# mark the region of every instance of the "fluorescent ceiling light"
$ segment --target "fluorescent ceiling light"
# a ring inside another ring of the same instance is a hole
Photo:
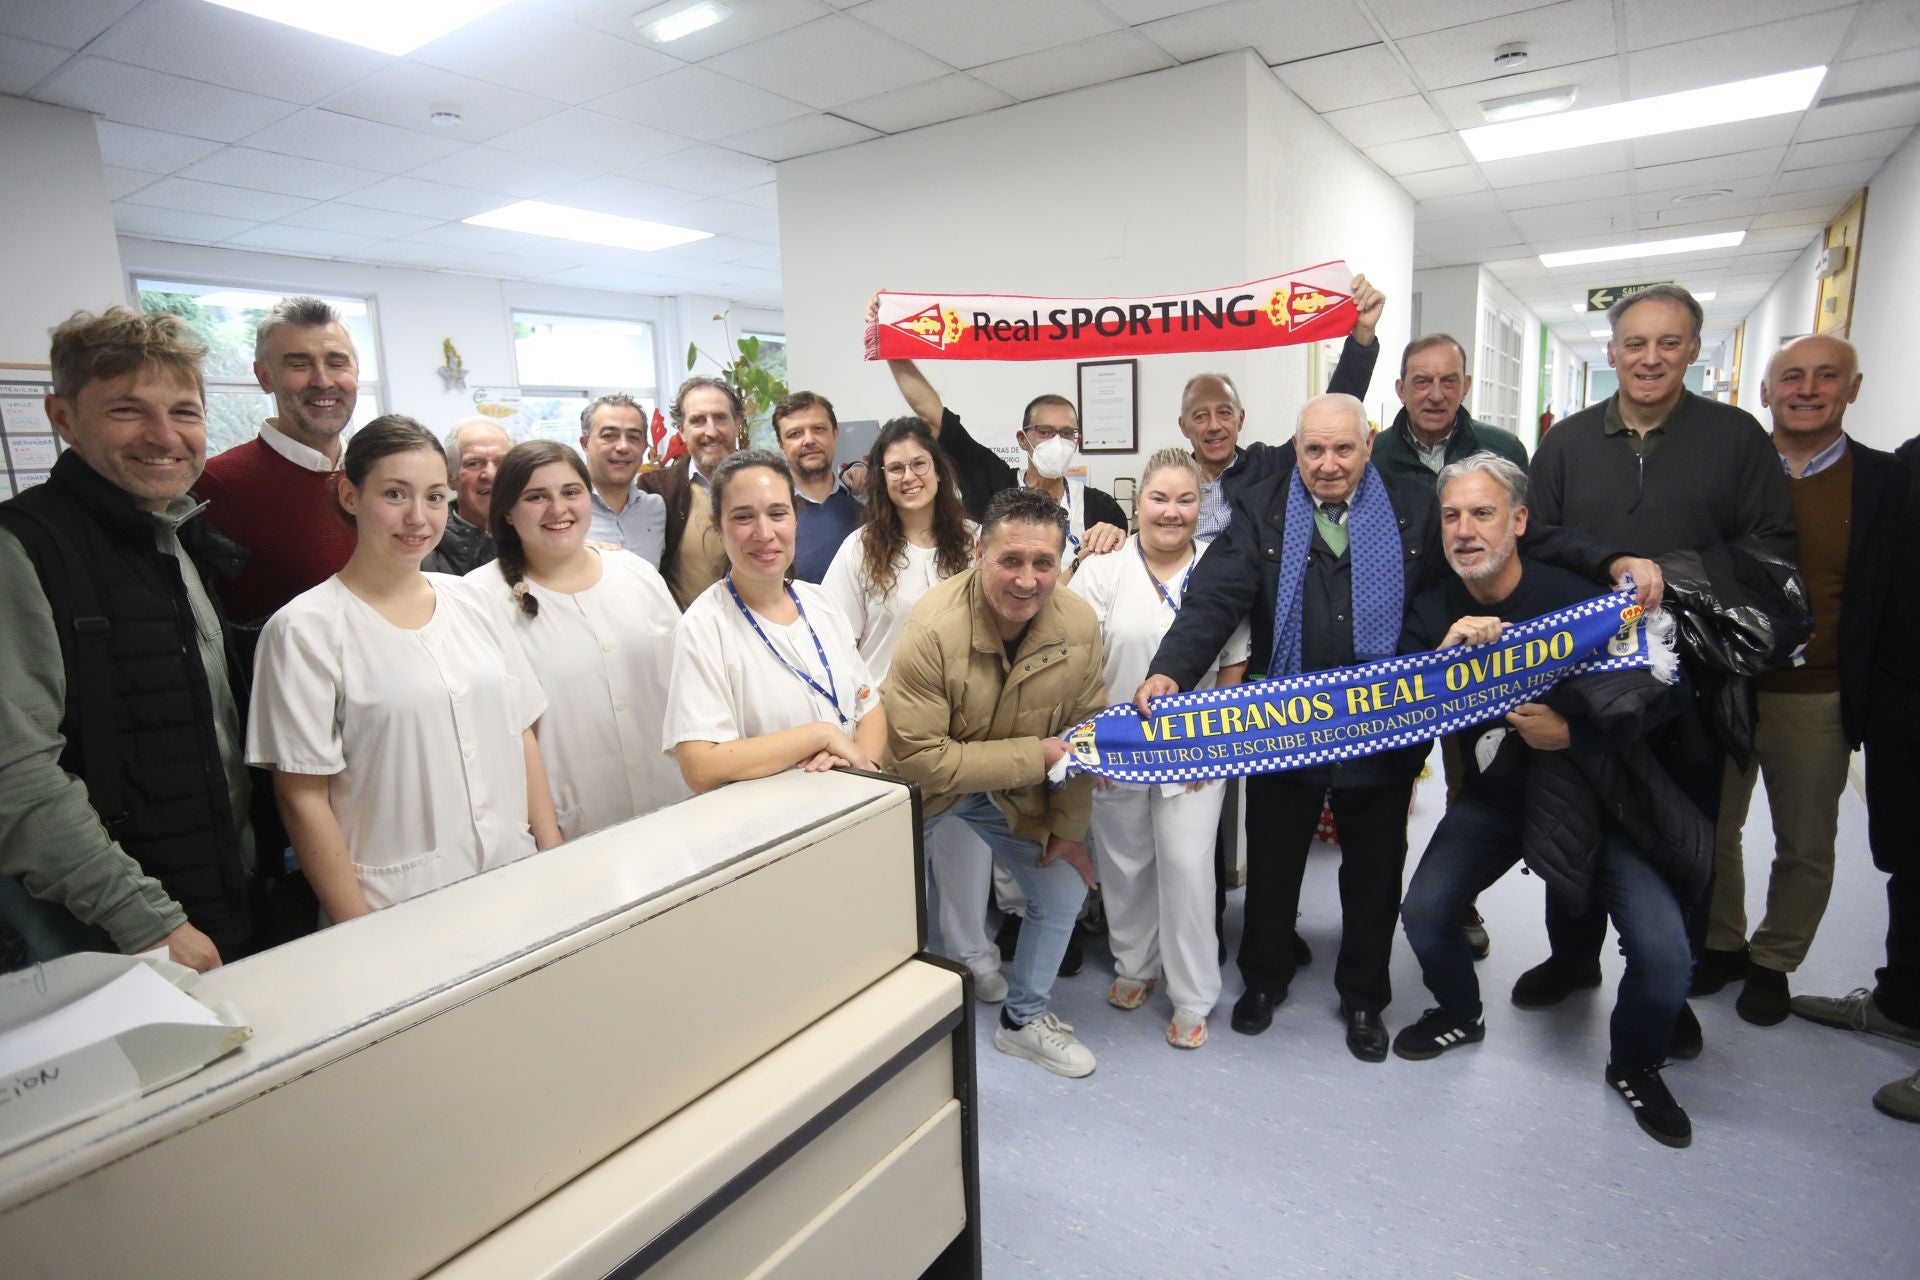
[[[1459,132],[1475,159],[1482,162],[1518,157],[1613,141],[1652,136],[1727,123],[1801,111],[1811,103],[1827,70],[1823,65],[1798,70],[1538,118],[1467,128]]]
[[[537,201],[524,200],[463,219],[467,224],[651,252],[712,237],[713,233]]]
[[[1479,104],[1484,118],[1491,124],[1528,118],[1565,110],[1575,101],[1577,91],[1574,86],[1565,86],[1546,90],[1485,101]]]
[[[1693,293],[1695,300],[1703,303],[1714,300],[1717,296],[1716,292],[1711,291],[1707,292]]]
[[[701,2],[675,12],[665,17],[642,24],[640,20],[648,16],[645,12],[635,19],[635,25],[647,39],[660,43],[667,43],[716,25],[732,12],[728,6],[708,0]]]
[[[1598,339],[1611,339],[1611,331],[1607,329],[1600,330],[1594,330],[1590,331],[1592,337]]]
[[[509,0],[339,0],[317,5],[312,0],[209,0],[218,5],[395,56],[403,55],[504,6]]]
[[[1582,250],[1543,254],[1538,257],[1543,266],[1554,268],[1693,252],[1716,248],[1737,246],[1743,242],[1746,231],[1730,232],[1654,241],[1647,241]]]

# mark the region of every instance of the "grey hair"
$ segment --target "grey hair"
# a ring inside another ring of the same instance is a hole
[[[1020,485],[994,493],[984,510],[979,539],[980,546],[984,547],[1000,525],[1007,523],[1044,525],[1058,530],[1063,552],[1066,546],[1069,529],[1067,512],[1056,499],[1037,490]]]
[[[580,418],[583,438],[591,432],[593,416],[599,408],[610,406],[632,409],[642,418],[642,426],[646,425],[648,416],[643,406],[630,396],[623,393],[610,393],[596,398],[581,411]]]
[[[761,467],[774,471],[786,484],[792,501],[794,486],[792,471],[784,456],[770,450],[751,448],[734,452],[723,459],[715,468],[709,479],[712,521],[716,526],[721,525],[725,490],[734,477],[744,470]]]
[[[1400,377],[1404,379],[1411,357],[1425,350],[1444,345],[1452,346],[1460,356],[1462,374],[1468,373],[1468,355],[1463,345],[1450,334],[1437,332],[1415,338],[1404,347],[1400,365]]]
[[[1357,398],[1346,393],[1329,392],[1309,399],[1302,407],[1296,419],[1294,436],[1298,436],[1308,412],[1321,405],[1331,405],[1342,409],[1351,415],[1359,435],[1364,442],[1369,430],[1369,422],[1364,404]]]
[[[483,416],[472,416],[455,422],[448,430],[444,438],[443,448],[451,466],[458,468],[460,464],[460,442],[463,435],[467,430],[476,426],[485,426],[496,431],[512,445],[512,436],[493,419]]]
[[[1205,481],[1194,455],[1184,448],[1168,447],[1157,451],[1148,458],[1139,476],[1138,485],[1144,488],[1150,477],[1164,469],[1175,469],[1183,471],[1193,479],[1197,487],[1204,486]]]
[[[1435,481],[1435,497],[1443,497],[1447,487],[1455,480],[1472,473],[1482,473],[1492,476],[1505,490],[1512,508],[1517,509],[1526,506],[1528,495],[1528,478],[1526,472],[1515,463],[1493,452],[1482,450],[1444,466],[1437,475]]]
[[[1236,408],[1241,408],[1243,404],[1240,394],[1231,377],[1225,373],[1215,372],[1203,372],[1194,375],[1187,380],[1183,387],[1180,400],[1182,417],[1184,415],[1187,399],[1195,385],[1201,382],[1210,380],[1219,382],[1224,386],[1232,398]]]
[[[344,322],[339,312],[327,302],[309,295],[296,295],[282,298],[257,325],[255,341],[255,360],[264,361],[268,338],[275,329],[284,326],[306,328],[339,325],[344,329]]]
[[[1655,300],[1664,300],[1677,303],[1687,310],[1692,320],[1694,337],[1699,339],[1703,324],[1703,308],[1696,298],[1685,288],[1676,284],[1663,283],[1654,285],[1623,298],[1613,304],[1606,312],[1610,331],[1617,334],[1618,327],[1627,311],[1639,303]]]

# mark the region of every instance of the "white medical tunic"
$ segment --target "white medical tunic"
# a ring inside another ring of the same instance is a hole
[[[546,708],[541,688],[521,651],[453,576],[428,573],[436,598],[433,618],[415,631],[394,625],[334,577],[297,597],[268,620],[258,650],[246,749],[247,763],[291,773],[329,776],[329,801],[345,839],[351,862],[370,908],[380,909],[533,853],[522,736]]]
[[[1069,587],[1093,607],[1102,629],[1109,703],[1130,702],[1139,685],[1147,678],[1153,656],[1173,622],[1190,577],[1209,544],[1196,541],[1192,564],[1163,584],[1173,605],[1160,597],[1141,555],[1137,533],[1111,554],[1087,558],[1075,574]],[[1250,626],[1244,618],[1194,689],[1213,687],[1220,667],[1247,660],[1250,653]]]
[[[863,530],[856,530],[843,541],[820,585],[850,624],[860,652],[876,682],[883,684],[905,622],[917,602],[940,580],[935,548],[904,545],[904,563],[896,561],[897,576],[891,591],[882,595],[867,577],[864,567]],[[976,527],[969,521],[969,533],[977,537]]]
[[[859,720],[879,704],[878,692],[847,620],[820,587],[800,581],[793,584],[806,615],[784,626],[755,614],[761,637],[740,610],[724,578],[698,596],[679,621],[662,747],[666,752],[685,741],[727,742],[766,735],[821,721],[839,726],[850,736]],[[794,673],[795,666],[823,690],[837,690],[838,708]]]
[[[600,550],[601,576],[596,584],[576,594],[560,593],[526,579],[528,590],[539,602],[538,614],[530,617],[521,609],[497,564],[483,565],[466,576],[465,583],[521,649],[545,692],[547,709],[536,730],[563,837],[570,840],[669,805],[691,795],[674,763],[661,755],[660,740],[672,659],[672,639],[680,614],[661,575],[646,559],[632,552]]]

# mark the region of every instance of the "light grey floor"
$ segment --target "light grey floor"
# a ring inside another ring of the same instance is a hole
[[[1230,963],[1208,1046],[1184,1053],[1165,1044],[1166,998],[1127,1014],[1105,1005],[1111,960],[1098,944],[1080,976],[1056,983],[1053,1006],[1100,1058],[1092,1078],[1068,1082],[993,1050],[994,1010],[979,1017],[983,1227],[990,1280],[1083,1277],[1684,1277],[1690,1280],[1915,1277],[1920,1266],[1920,1128],[1881,1116],[1868,1101],[1876,1087],[1920,1068],[1920,1050],[1793,1020],[1772,1029],[1746,1025],[1732,1009],[1738,986],[1694,1004],[1705,1030],[1705,1054],[1664,1074],[1695,1124],[1694,1146],[1675,1152],[1647,1139],[1603,1081],[1607,1015],[1622,962],[1610,939],[1604,987],[1548,1012],[1519,1011],[1506,998],[1514,977],[1545,955],[1541,882],[1513,871],[1481,900],[1494,948],[1479,970],[1487,1005],[1488,1039],[1430,1062],[1358,1063],[1345,1050],[1330,973],[1337,941],[1336,854],[1323,845],[1310,863],[1300,926],[1317,953],[1263,1037],[1239,1037],[1226,1017],[1242,986]],[[1794,991],[1835,995],[1870,982],[1884,943],[1884,883],[1867,858],[1864,806],[1850,789],[1841,812],[1839,870],[1831,907],[1808,962],[1792,979]],[[1430,1003],[1402,934],[1395,949],[1390,1030],[1416,1018]],[[1757,794],[1746,834],[1752,921],[1758,922],[1772,840],[1764,801]],[[1421,785],[1409,845],[1416,858],[1442,809],[1438,778]],[[1238,942],[1240,893],[1229,898],[1228,942]]]

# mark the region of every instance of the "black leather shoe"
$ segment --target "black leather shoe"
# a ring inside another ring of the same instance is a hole
[[[1751,964],[1749,947],[1744,945],[1735,950],[1704,949],[1695,967],[1689,994],[1694,998],[1714,994],[1725,988],[1729,983],[1746,979]]]
[[[1364,1062],[1383,1062],[1387,1055],[1389,1043],[1388,1032],[1378,1012],[1350,1009],[1343,1005],[1341,1012],[1347,1023],[1346,1043],[1353,1056]]]
[[[1703,1032],[1697,1017],[1688,1005],[1684,1004],[1677,1018],[1673,1037],[1667,1055],[1674,1060],[1690,1060],[1698,1058],[1703,1050]]]
[[[1598,960],[1586,966],[1570,969],[1551,957],[1522,974],[1516,982],[1511,995],[1512,1003],[1522,1008],[1543,1008],[1560,1003],[1576,990],[1600,987],[1602,979]]]
[[[1276,998],[1262,991],[1250,989],[1237,1000],[1232,1011],[1230,1025],[1235,1032],[1245,1035],[1258,1035],[1267,1030],[1271,1024],[1275,1007],[1285,999],[1284,994]]]
[[[1787,974],[1756,963],[1751,966],[1735,1006],[1737,1014],[1744,1020],[1754,1025],[1767,1026],[1777,1025],[1785,1020],[1790,1010],[1790,992]]]
[[[1292,941],[1293,957],[1297,968],[1309,967],[1313,961],[1313,952],[1302,936],[1295,932]]]

